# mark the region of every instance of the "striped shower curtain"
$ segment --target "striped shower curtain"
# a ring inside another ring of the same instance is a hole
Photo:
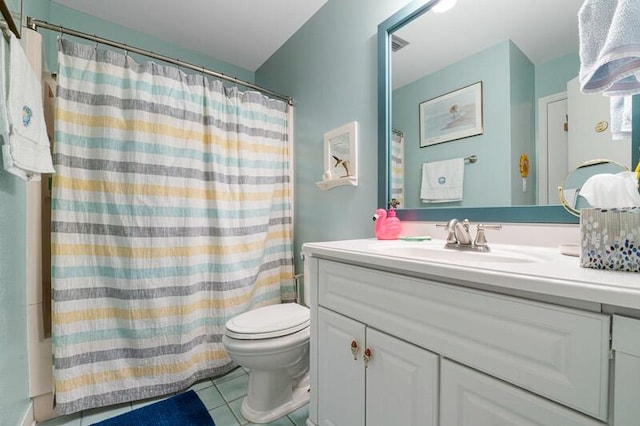
[[[137,63],[130,56],[61,39],[59,43],[59,68],[54,161],[57,172],[53,182],[52,219],[53,341],[56,409],[60,414],[161,395],[183,389],[200,379],[223,373],[234,367],[220,342],[227,319],[251,308],[293,299],[292,227],[286,103],[252,92],[242,92],[200,75],[188,75],[176,68],[149,62]]]
[[[390,163],[391,189],[391,198],[396,200],[397,203],[396,208],[405,208],[404,201],[404,133],[395,129],[393,129],[391,137],[391,159]]]

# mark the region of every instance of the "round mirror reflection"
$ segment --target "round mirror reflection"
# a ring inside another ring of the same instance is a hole
[[[580,165],[568,174],[558,188],[558,195],[561,203],[566,210],[572,214],[579,217],[581,208],[587,208],[591,207],[585,198],[580,195],[580,191],[587,180],[593,176],[599,174],[615,174],[629,170],[627,167],[615,161],[604,159],[596,159],[584,163]]]

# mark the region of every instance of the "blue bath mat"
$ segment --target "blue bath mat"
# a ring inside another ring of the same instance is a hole
[[[92,426],[216,426],[204,405],[195,392],[191,390],[172,397],[134,410],[112,418],[97,423]]]

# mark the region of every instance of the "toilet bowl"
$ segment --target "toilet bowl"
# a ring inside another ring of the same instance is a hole
[[[310,316],[308,308],[294,303],[286,303],[263,307],[240,314],[227,322],[222,342],[231,359],[241,366],[249,369],[249,384],[248,393],[242,403],[241,412],[246,419],[255,423],[267,423],[285,415],[309,402],[309,358]]]

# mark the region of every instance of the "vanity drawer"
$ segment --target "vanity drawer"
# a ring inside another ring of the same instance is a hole
[[[440,420],[442,425],[476,426],[487,425],[511,425],[516,424],[520,426],[552,425],[565,426],[604,426],[604,424],[560,405],[451,361],[443,360],[441,374],[441,395]]]
[[[319,304],[405,340],[603,420],[607,419],[609,316],[506,296],[385,272],[320,259],[318,299]]]

